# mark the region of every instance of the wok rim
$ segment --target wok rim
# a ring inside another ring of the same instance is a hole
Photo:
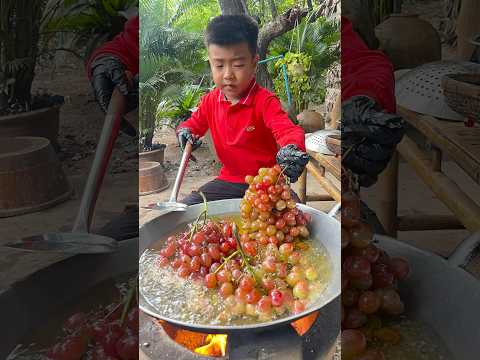
[[[333,284],[333,294],[328,298],[323,301],[317,306],[313,306],[300,313],[291,315],[287,317],[282,317],[273,321],[241,325],[222,325],[194,324],[174,319],[161,315],[155,311],[155,306],[152,306],[139,288],[139,309],[145,313],[153,317],[192,331],[216,333],[226,333],[239,332],[249,330],[260,331],[284,325],[289,324],[327,306],[340,298],[341,290],[340,282],[341,278],[341,273],[337,274],[339,277],[339,282],[336,288],[334,283],[335,279],[335,271],[334,256],[327,249],[324,245],[326,251],[332,264],[332,270],[331,279],[324,292]],[[302,210],[307,210],[328,219],[340,228],[341,226],[340,221],[322,211],[303,204],[297,204],[297,207]],[[235,201],[239,203],[241,199],[228,199],[208,202],[208,204],[229,202]],[[151,241],[140,254],[139,261],[151,244]],[[151,222],[156,221],[157,217],[139,227],[142,228]],[[191,208],[204,206],[201,203],[187,207]],[[341,245],[339,240],[338,245],[339,254],[341,254]],[[338,316],[340,316],[340,306],[338,306]],[[321,300],[322,296],[321,294],[317,301]],[[338,235],[341,236],[340,230]]]

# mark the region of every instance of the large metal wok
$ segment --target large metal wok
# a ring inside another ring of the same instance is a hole
[[[455,360],[471,360],[478,359],[478,347],[480,343],[480,281],[469,274],[458,266],[466,261],[469,255],[480,242],[480,234],[479,232],[463,242],[447,260],[434,254],[426,252],[394,239],[382,236],[375,236],[379,247],[387,251],[390,256],[403,257],[409,261],[411,269],[410,277],[400,283],[400,294],[405,303],[406,313],[410,319],[419,321],[427,325],[439,335]]]
[[[330,303],[340,295],[341,283],[341,268],[340,263],[341,249],[340,240],[341,232],[340,223],[331,216],[305,205],[297,205],[301,210],[312,215],[312,221],[310,226],[311,236],[315,244],[324,246],[329,256],[332,268],[331,278],[329,284],[318,300],[313,303],[304,312],[268,322],[255,324],[225,326],[189,323],[165,316],[149,303],[140,290],[140,306],[141,310],[152,316],[169,322],[190,330],[211,333],[229,333],[248,330],[265,330],[270,328],[287,324],[312,312],[321,309]],[[158,217],[142,226],[140,230],[140,240],[139,249],[141,254],[153,245],[163,244],[169,234],[181,224],[194,221],[203,209],[203,204],[188,207],[186,212],[176,212]],[[240,205],[240,199],[230,199],[217,201],[208,203],[208,215],[215,216],[226,214],[238,213]],[[340,318],[340,308],[328,306],[329,311],[337,311]]]
[[[0,293],[0,317],[1,321],[0,334],[0,359],[6,359],[8,355],[15,346],[29,337],[40,329],[44,332],[47,323],[58,322],[59,330],[65,320],[60,314],[72,315],[72,306],[76,307],[84,301],[84,297],[90,295],[93,288],[109,280],[135,273],[138,268],[138,259],[137,255],[138,237],[120,242],[117,251],[112,253],[91,255],[78,255],[52,265],[35,273]],[[103,304],[113,299],[98,299],[98,303],[93,305]],[[52,334],[51,345],[56,341],[54,334]]]

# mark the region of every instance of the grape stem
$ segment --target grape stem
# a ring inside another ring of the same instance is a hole
[[[203,212],[205,213],[204,216],[203,225],[207,224],[206,223],[208,212],[207,200],[203,192],[199,192],[203,200],[204,208]]]
[[[198,216],[195,221],[193,226],[192,227],[189,238],[189,241],[191,241],[193,236],[197,231],[199,221],[202,216],[204,217],[202,227],[206,224],[208,214],[208,210],[207,201],[205,196],[203,192],[199,192],[203,200],[204,208],[200,214]]]
[[[247,256],[244,252],[243,248],[239,239],[237,227],[235,223],[234,223],[232,227],[234,237],[237,243],[238,249],[237,251],[240,251],[242,258],[247,270],[250,273],[256,284],[257,282],[254,271],[248,260]]]
[[[281,176],[284,176],[287,181],[290,182],[290,180],[286,175],[285,177],[284,173],[289,166],[290,165],[286,165],[281,171],[277,178],[275,185],[277,185],[279,180],[280,180]]]
[[[134,297],[137,292],[138,280],[138,274],[136,278],[136,281],[131,286],[128,291],[126,297],[122,313],[120,320],[120,326],[123,327],[124,322],[129,309],[131,304]]]
[[[224,261],[220,265],[214,272],[214,274],[217,274],[225,265],[228,261],[232,259],[232,258],[240,253],[240,250],[237,250],[231,254],[226,258],[224,258]]]

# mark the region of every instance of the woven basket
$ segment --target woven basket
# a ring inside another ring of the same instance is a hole
[[[480,74],[450,74],[444,76],[442,80],[442,85],[443,91],[447,104],[455,111],[480,123]]]

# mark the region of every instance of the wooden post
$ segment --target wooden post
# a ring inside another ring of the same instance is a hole
[[[335,201],[335,200],[331,195],[327,194],[313,194],[311,195],[307,195],[306,200],[307,202],[312,201]]]
[[[460,12],[457,21],[457,27],[456,32],[458,37],[457,40],[457,53],[456,60],[461,60],[470,61],[475,48],[473,44],[469,43],[472,37],[480,32],[480,23],[479,19],[480,9],[480,1],[476,0],[462,0]]]
[[[311,162],[307,164],[307,169],[318,182],[325,190],[330,196],[336,200],[334,201],[340,202],[341,200],[341,191],[337,188],[335,186],[329,179],[322,175],[319,169]]]
[[[455,217],[451,215],[427,215],[416,213],[406,215],[398,217],[398,225],[397,227],[399,231],[413,231],[436,230],[440,230],[465,229],[464,225]]]
[[[432,146],[432,170],[435,171],[441,172],[442,168],[442,153],[440,149],[434,146],[433,148]]]
[[[404,137],[402,141],[397,147],[398,153],[408,162],[423,181],[452,212],[462,223],[469,231],[476,231],[480,230],[480,206],[473,201],[458,185],[444,174],[440,172],[431,172],[432,165],[426,154],[420,150],[416,144],[408,137]]]
[[[377,183],[378,191],[380,195],[379,211],[377,213],[381,222],[384,227],[387,234],[395,238],[397,237],[397,217],[398,195],[398,169],[399,161],[398,154],[396,151],[385,170],[380,176]]]
[[[299,195],[298,193],[301,202],[304,204],[306,204],[307,200],[307,188],[306,190],[307,182],[307,170],[305,169],[299,178]]]

